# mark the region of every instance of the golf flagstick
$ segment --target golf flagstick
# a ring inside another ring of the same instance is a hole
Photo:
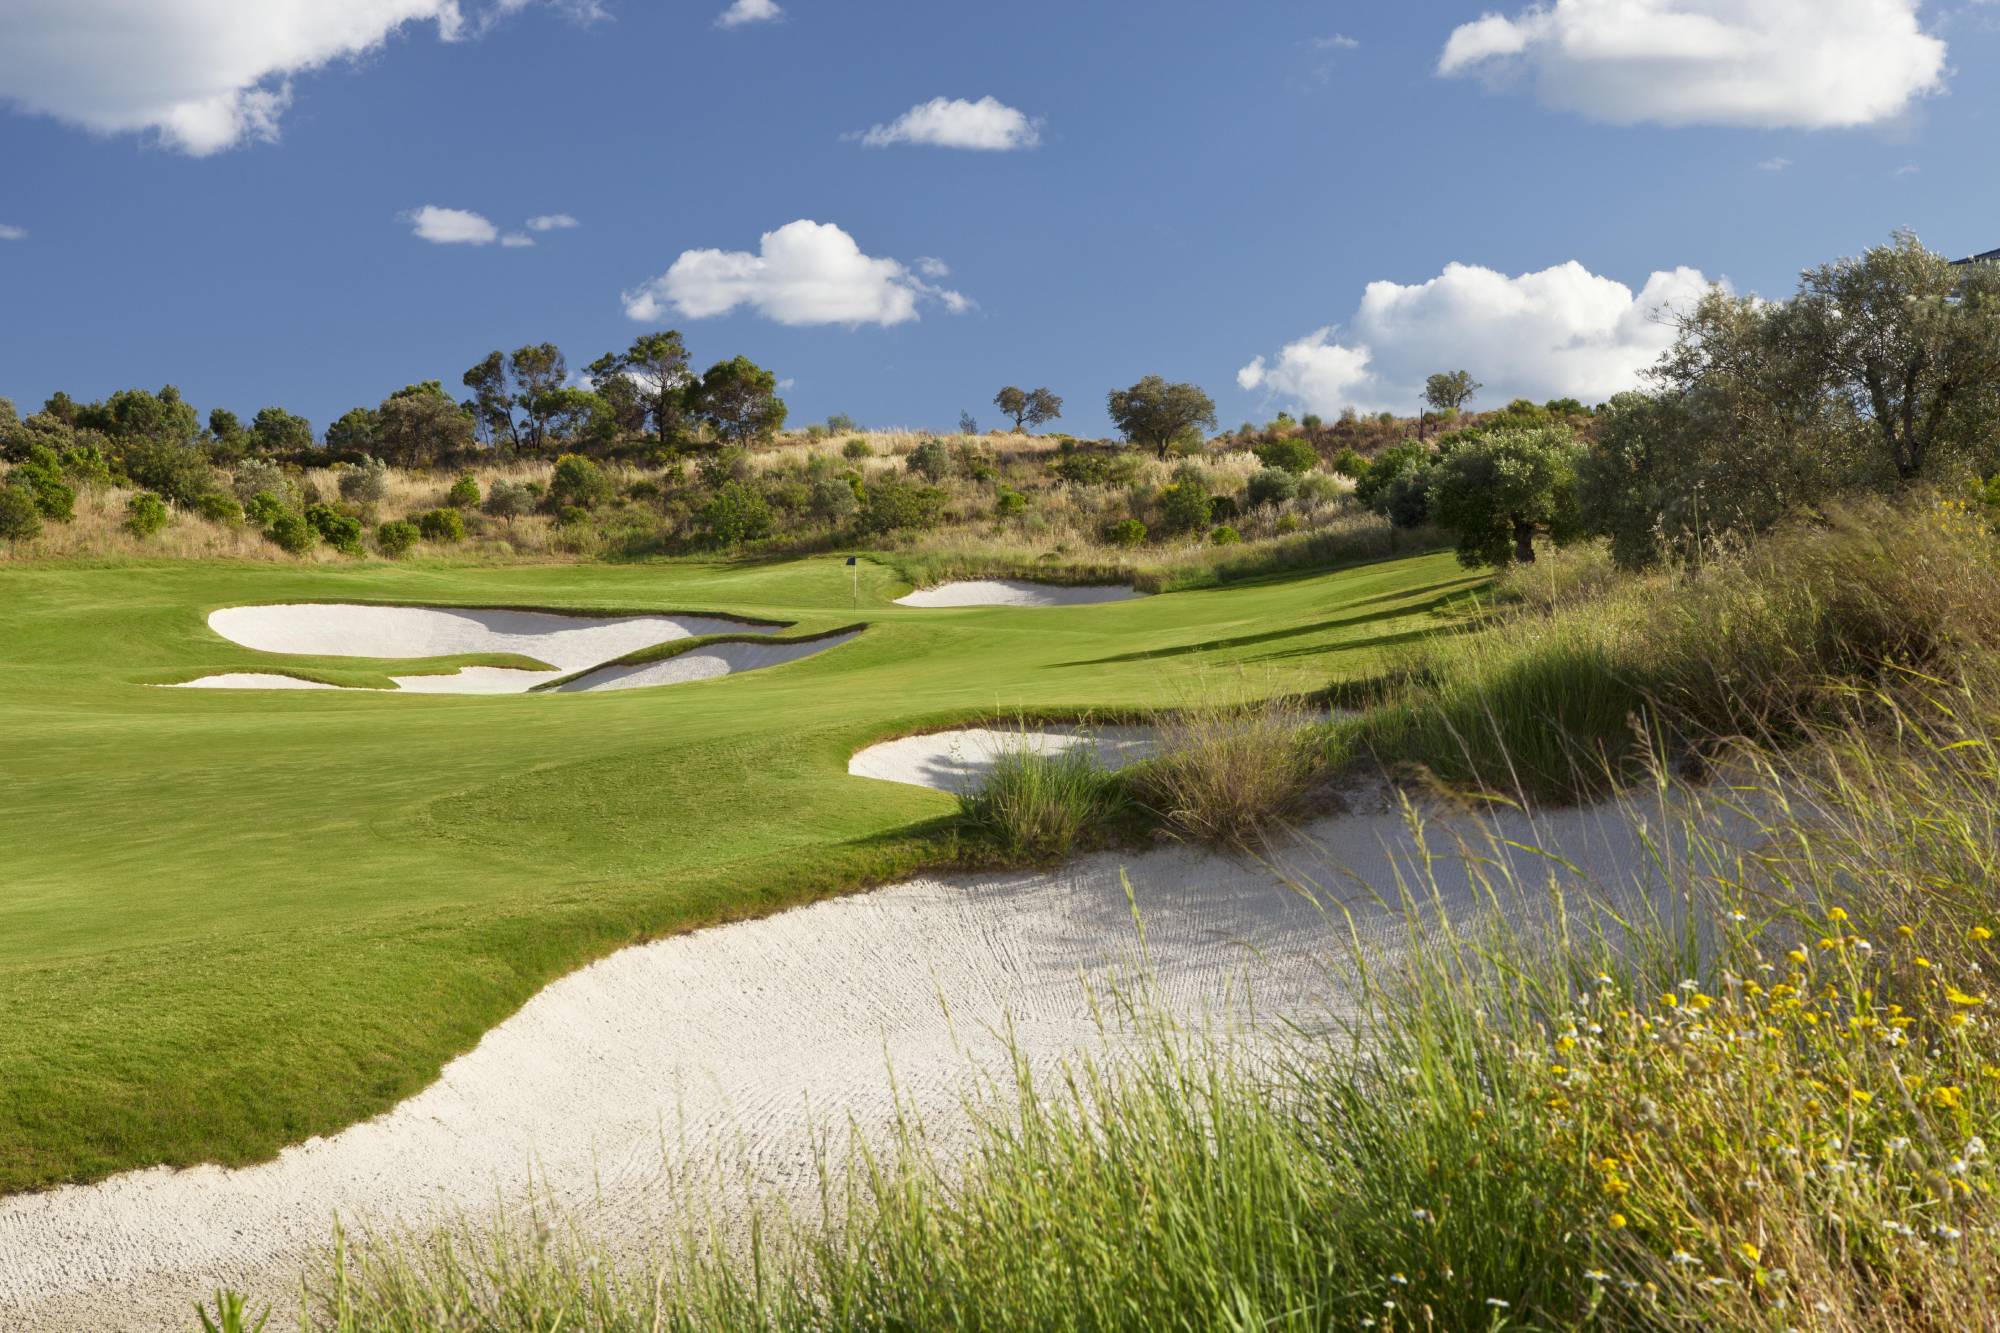
[[[845,561],[852,573],[851,607],[858,610],[858,557],[851,556]]]

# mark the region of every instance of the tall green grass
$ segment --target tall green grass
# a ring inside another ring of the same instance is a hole
[[[983,845],[1008,861],[1052,861],[1102,841],[1108,831],[1130,812],[1131,804],[1120,776],[1106,770],[1091,747],[1086,745],[1045,753],[1034,748],[1032,735],[1023,729],[1019,740],[997,756],[991,771],[978,787],[959,795],[961,827],[973,837],[972,847]]]

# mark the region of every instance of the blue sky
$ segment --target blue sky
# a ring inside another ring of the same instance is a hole
[[[320,424],[415,379],[457,377],[489,349],[553,339],[577,367],[651,326],[680,327],[700,365],[742,351],[787,378],[795,423],[845,411],[873,426],[951,427],[962,408],[998,425],[990,399],[1001,383],[1048,384],[1068,399],[1067,428],[1104,432],[1103,394],[1152,371],[1202,383],[1228,423],[1304,408],[1405,406],[1422,370],[1465,364],[1497,395],[1603,394],[1657,350],[1658,308],[1712,279],[1779,294],[1802,266],[1870,245],[1904,224],[1952,254],[2000,246],[2000,180],[1991,169],[2000,5],[1922,6],[1899,0],[1566,0],[1551,9],[1451,4],[1018,2],[1007,6],[784,0],[777,15],[718,27],[723,0],[343,0],[344,30],[265,32],[306,0],[271,0],[265,18],[217,19],[189,0],[0,0],[0,284],[0,392],[28,408],[59,387],[79,397],[174,382],[200,407],[285,405]],[[1009,151],[860,140],[930,99],[990,98],[1021,120],[947,107],[945,122],[1034,141]],[[423,206],[477,213],[503,235],[542,215],[576,219],[523,245],[429,242],[410,219]],[[790,285],[753,263],[762,236],[803,219],[840,229],[797,233]],[[638,309],[626,308],[689,251],[703,251]],[[813,298],[818,263],[834,265],[832,305]]]

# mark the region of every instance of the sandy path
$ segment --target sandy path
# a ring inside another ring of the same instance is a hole
[[[1046,607],[1099,604],[1134,600],[1145,595],[1128,586],[1120,585],[1075,586],[1040,583],[1022,580],[1001,579],[956,581],[914,591],[896,600],[897,604],[923,608],[938,608],[999,605],[1003,606]]]
[[[888,1060],[902,1092],[930,1117],[949,1121],[969,1072],[995,1060],[994,1028],[1011,1016],[1022,1052],[1039,1063],[1094,1045],[1099,1035],[1085,983],[1101,983],[1132,962],[1135,937],[1120,871],[1136,892],[1161,997],[1181,1014],[1220,1013],[1253,986],[1259,1010],[1323,1015],[1340,1009],[1342,930],[1268,868],[1168,847],[1137,855],[1094,855],[1060,872],[922,880],[624,950],[551,985],[445,1069],[434,1085],[382,1116],[247,1169],[137,1170],[98,1184],[0,1200],[0,1327],[185,1328],[191,1300],[219,1282],[249,1283],[283,1300],[302,1256],[326,1239],[330,1218],[423,1220],[439,1209],[483,1210],[540,1182],[562,1204],[587,1208],[616,1235],[637,1236],[664,1213],[663,1165],[709,1162],[718,1151],[739,1146],[759,1186],[798,1198],[814,1187],[813,1126],[880,1127],[892,1109]],[[1390,889],[1413,850],[1400,818],[1380,809],[1319,822],[1277,859],[1352,911],[1369,953],[1385,959],[1410,946],[1401,917],[1377,904],[1368,886]],[[1434,850],[1456,833],[1554,846],[1622,900],[1645,894],[1639,823],[1629,811],[1568,811],[1538,822],[1516,814],[1433,823]],[[1440,868],[1441,904],[1455,916],[1472,915],[1477,901],[1457,860]],[[1502,850],[1538,886],[1556,871],[1531,853]]]
[[[849,775],[923,786],[956,794],[974,790],[985,781],[1002,755],[1023,752],[1052,755],[1083,747],[1092,751],[1099,765],[1112,770],[1150,756],[1157,747],[1157,734],[1152,728],[1055,726],[1018,730],[964,728],[898,738],[867,747],[850,757]]]

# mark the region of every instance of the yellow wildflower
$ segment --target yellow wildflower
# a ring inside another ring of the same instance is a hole
[[[1627,1218],[1621,1213],[1613,1212],[1608,1219],[1608,1223],[1612,1229],[1624,1229],[1628,1224]]]

